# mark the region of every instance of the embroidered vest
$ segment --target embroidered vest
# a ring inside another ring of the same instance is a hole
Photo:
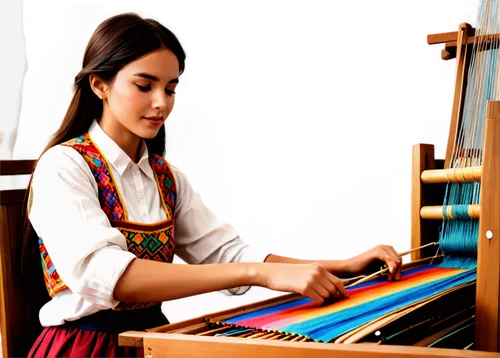
[[[81,154],[89,166],[98,186],[98,194],[101,207],[109,219],[112,226],[118,229],[126,239],[128,251],[132,252],[137,258],[172,263],[175,248],[174,231],[174,212],[176,200],[176,188],[173,173],[166,160],[157,155],[150,156],[149,162],[154,173],[159,191],[162,204],[166,214],[166,220],[158,223],[150,224],[137,223],[128,221],[126,210],[106,159],[93,142],[88,133],[62,144],[73,148]],[[52,298],[56,293],[68,288],[59,275],[43,243],[43,239],[39,237],[39,247],[41,255],[45,281],[48,292]],[[114,310],[127,310],[149,307],[160,303],[125,303],[121,302]]]

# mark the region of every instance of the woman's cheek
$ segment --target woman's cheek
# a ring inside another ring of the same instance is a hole
[[[131,96],[124,102],[124,107],[126,107],[128,112],[138,114],[144,114],[145,110],[147,111],[148,104],[149,102],[146,98],[142,98],[142,96]]]

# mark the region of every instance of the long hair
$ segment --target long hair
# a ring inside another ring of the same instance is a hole
[[[94,119],[101,117],[103,109],[102,102],[92,90],[90,85],[89,76],[93,74],[98,75],[105,82],[112,82],[118,72],[129,63],[145,56],[152,51],[162,48],[166,48],[173,52],[178,61],[180,74],[184,71],[186,55],[180,43],[174,34],[158,22],[151,19],[144,19],[133,13],[126,13],[109,18],[101,23],[94,32],[89,41],[84,54],[82,69],[75,78],[73,88],[74,94],[60,127],[55,133],[44,150],[42,154],[52,147],[81,135],[88,131]],[[22,265],[28,297],[31,298],[33,309],[39,309],[49,298],[44,283],[38,242],[38,238],[28,218],[27,207],[27,200],[30,190],[28,186],[23,212],[25,213],[22,261]],[[165,148],[165,128],[163,124],[156,137],[145,140],[149,153],[164,156]]]

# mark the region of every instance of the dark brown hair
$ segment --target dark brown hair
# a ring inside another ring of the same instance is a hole
[[[144,19],[133,13],[126,13],[109,18],[101,23],[94,32],[89,41],[84,54],[82,69],[75,78],[74,85],[74,94],[62,123],[47,145],[42,154],[50,148],[83,134],[88,131],[94,119],[100,118],[103,110],[102,102],[91,89],[89,78],[90,74],[96,74],[107,83],[112,82],[116,75],[123,67],[157,49],[166,48],[173,52],[178,61],[180,74],[184,71],[186,55],[180,43],[174,34],[158,22],[151,19]],[[37,236],[28,218],[26,207],[27,200],[25,200],[24,209],[25,214],[22,267],[26,282],[27,291],[37,309],[49,299],[48,295],[43,283],[43,275]],[[165,148],[165,129],[163,125],[155,138],[145,140],[149,153],[164,156]],[[28,186],[27,195],[30,195]]]

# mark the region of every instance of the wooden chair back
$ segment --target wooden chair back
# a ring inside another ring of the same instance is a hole
[[[30,288],[21,270],[21,258],[23,238],[23,226],[24,220],[23,203],[27,189],[0,189],[0,315],[0,329],[2,345],[2,357],[19,357],[26,356],[41,330],[38,315],[38,308],[32,307],[29,302]],[[1,160],[0,165],[0,176],[22,175],[31,174],[35,164],[35,160]]]

